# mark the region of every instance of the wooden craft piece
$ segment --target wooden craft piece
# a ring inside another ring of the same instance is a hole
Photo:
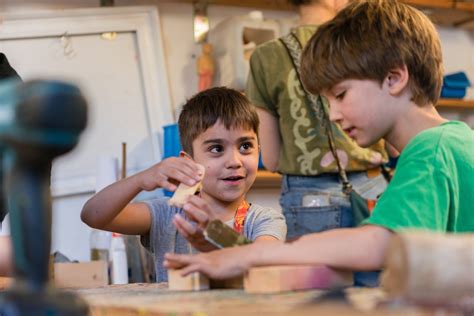
[[[99,287],[108,285],[109,281],[108,274],[108,263],[104,261],[89,261],[91,262],[71,263],[54,263],[54,282],[57,287],[66,288],[76,288]]]
[[[192,273],[186,276],[181,276],[181,269],[168,269],[168,289],[176,291],[193,291],[210,290],[210,283],[208,277],[201,273],[197,272]]]
[[[284,265],[282,266],[271,266],[251,268],[246,274],[244,278],[244,288],[247,293],[276,293],[288,291],[312,289],[330,289],[353,285],[352,272],[335,270],[323,265]]]
[[[0,277],[0,291],[2,291],[7,288],[12,284],[14,279],[10,277]]]
[[[201,182],[199,182],[192,186],[189,186],[181,182],[171,198],[168,202],[169,205],[173,205],[179,207],[183,207],[188,197],[195,194],[201,190]],[[205,170],[203,166],[199,165],[199,167],[204,177],[204,172]]]
[[[438,303],[461,299],[468,296],[473,297],[474,293],[474,234],[466,234],[452,235],[417,231],[419,232],[405,232],[395,235],[392,239],[387,253],[384,272],[381,278],[381,284],[385,291],[392,297],[402,297],[420,302],[434,302]]]

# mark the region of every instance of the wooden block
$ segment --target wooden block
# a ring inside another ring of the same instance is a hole
[[[312,266],[304,265],[284,265],[282,266],[272,266],[251,268],[246,274],[244,278],[244,287],[246,292],[251,293],[276,293],[288,291],[312,289],[329,289],[347,286],[351,286],[353,282],[351,272],[335,270],[323,265],[316,265]]]
[[[210,283],[208,277],[203,274],[198,272],[192,273],[184,277],[180,275],[181,270],[177,269],[176,270],[170,269],[168,271],[168,287],[170,290],[181,291],[193,291],[210,290]]]
[[[9,277],[0,277],[0,291],[1,291],[9,287],[13,282],[13,278]]]
[[[106,286],[109,282],[108,273],[108,263],[104,261],[90,261],[92,262],[70,263],[54,263],[54,282],[57,287],[77,288],[96,287]]]

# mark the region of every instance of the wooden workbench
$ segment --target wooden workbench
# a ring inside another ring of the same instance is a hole
[[[342,298],[337,299],[321,298],[326,292],[318,290],[285,293],[281,294],[248,294],[241,290],[217,290],[197,292],[181,292],[169,291],[166,284],[130,284],[121,286],[110,286],[99,288],[73,290],[86,300],[90,307],[92,316],[167,315],[191,315],[195,316],[218,315],[228,316],[233,315],[317,315],[355,316],[360,315],[409,316],[420,316],[435,315],[437,311],[411,308],[397,304],[391,304],[374,309],[371,307],[374,297],[380,298],[381,291],[370,289],[351,289],[359,294],[359,301],[364,301],[364,304],[357,304],[358,308]],[[442,315],[458,315],[454,313],[445,313]]]

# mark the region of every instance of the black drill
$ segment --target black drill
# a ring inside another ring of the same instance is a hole
[[[88,309],[86,304],[79,298],[69,293],[56,290],[48,283],[51,236],[51,202],[50,181],[52,162],[54,158],[67,152],[75,147],[87,122],[87,104],[79,89],[72,85],[56,81],[33,80],[28,82],[9,81],[0,84],[0,154],[2,166],[0,178],[3,182],[4,202],[3,208],[9,211],[14,260],[14,272],[15,280],[12,287],[0,295],[0,315],[87,315]]]

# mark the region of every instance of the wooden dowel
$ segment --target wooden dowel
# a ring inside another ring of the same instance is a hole
[[[126,167],[127,163],[126,158],[126,142],[122,142],[122,164],[121,179],[122,179],[126,178],[127,174],[126,174],[127,172]]]
[[[393,236],[386,259],[386,268],[381,280],[382,286],[391,297],[403,297],[416,300],[437,302],[453,300],[466,295],[472,296],[474,292],[474,234],[446,234],[418,231],[420,232],[403,232]]]

